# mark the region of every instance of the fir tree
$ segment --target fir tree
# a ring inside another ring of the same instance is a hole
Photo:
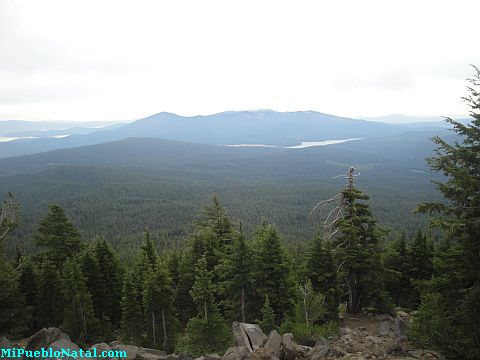
[[[137,288],[134,277],[131,270],[130,270],[125,273],[122,292],[122,316],[121,323],[123,338],[133,344],[142,342],[144,328],[144,321],[141,301],[139,301]]]
[[[2,205],[0,208],[0,253],[3,253],[3,239],[5,239],[9,232],[16,228],[18,226],[20,218],[20,207],[18,203],[14,199],[13,194],[9,192],[8,199],[3,201]]]
[[[30,320],[30,313],[25,311],[25,301],[19,289],[18,275],[9,262],[8,263],[1,252],[0,254],[0,333],[16,336],[23,335],[28,328]]]
[[[45,218],[41,220],[37,233],[34,238],[36,245],[47,249],[45,253],[51,263],[60,268],[69,256],[70,257],[76,254],[81,250],[80,235],[78,231],[67,218],[63,209],[56,205],[51,205],[49,208],[49,213]]]
[[[273,330],[278,328],[276,324],[276,317],[275,313],[270,304],[269,298],[268,295],[265,295],[265,302],[260,311],[260,319],[258,322],[259,325],[264,332],[268,334],[269,333]]]
[[[206,256],[204,254],[199,260],[197,264],[195,279],[195,282],[190,292],[190,294],[198,310],[198,314],[205,320],[208,320],[208,315],[213,311],[215,307],[214,298],[215,288],[212,282],[212,274],[207,268]]]
[[[409,299],[411,299],[411,295],[414,290],[410,280],[409,267],[409,253],[407,247],[404,231],[402,235],[389,246],[384,254],[385,278],[385,288],[391,296],[393,301],[397,306],[404,307],[409,307]]]
[[[43,258],[40,266],[38,286],[37,313],[38,327],[45,327],[58,326],[61,324],[63,317],[64,305],[62,289],[62,282],[61,275],[57,267],[47,259]]]
[[[220,314],[217,304],[215,303],[213,293],[215,288],[212,282],[212,274],[207,268],[207,262],[205,254],[199,260],[196,268],[195,281],[194,285],[191,291],[191,295],[198,310],[198,315],[189,320],[184,335],[177,346],[177,351],[185,351],[195,356],[211,353],[223,353],[231,342],[231,336],[229,330]]]
[[[195,303],[194,305],[190,291],[193,286],[195,278],[195,272],[191,270],[194,269],[196,265],[192,265],[192,260],[193,256],[189,252],[182,254],[179,260],[179,269],[178,282],[176,287],[175,302],[179,321],[182,326],[186,326],[187,322],[196,315]]]
[[[262,224],[257,232],[257,247],[255,257],[255,268],[254,279],[257,292],[261,299],[267,293],[270,299],[271,305],[277,316],[277,324],[281,323],[286,315],[293,309],[294,287],[289,261],[282,247],[276,230],[272,225]],[[261,305],[257,308],[260,309]]]
[[[171,280],[166,267],[162,262],[157,262],[155,270],[147,273],[143,297],[146,319],[147,331],[150,342],[154,348],[160,347],[165,350],[173,350],[173,346],[175,342],[176,322],[174,314],[174,293]]]
[[[340,275],[345,284],[347,305],[347,312],[354,313],[369,309],[376,311],[384,310],[386,303],[383,281],[384,268],[381,263],[380,256],[379,241],[381,234],[367,204],[358,202],[358,200],[368,200],[368,196],[352,186],[348,186],[342,193],[346,205],[344,216],[338,223],[339,233],[333,244],[337,249],[336,257],[339,264]]]
[[[439,137],[432,139],[438,146],[435,157],[426,160],[434,171],[441,172],[447,177],[447,182],[437,182],[437,187],[448,202],[422,204],[418,210],[432,214],[432,225],[443,228],[450,243],[442,257],[435,257],[432,280],[423,282],[420,308],[415,318],[413,334],[418,341],[427,346],[431,346],[441,350],[449,357],[467,359],[480,359],[480,273],[480,156],[480,70],[475,67],[475,74],[468,88],[468,95],[464,98],[470,109],[471,122],[467,125],[447,118],[459,140],[452,145]]]
[[[20,270],[19,285],[19,289],[21,293],[25,299],[25,305],[24,312],[31,314],[31,320],[29,327],[30,332],[37,330],[37,319],[36,314],[38,294],[38,277],[31,259],[23,257],[21,264]]]
[[[118,259],[110,244],[105,239],[101,238],[95,241],[92,248],[94,255],[99,267],[99,272],[102,282],[106,286],[105,289],[108,289],[101,299],[97,299],[96,313],[99,318],[109,318],[114,327],[118,327],[121,317],[122,276],[122,270]]]
[[[413,285],[420,280],[429,280],[433,271],[433,266],[432,262],[433,258],[433,253],[426,236],[425,237],[419,229],[414,240],[409,247],[408,256],[406,261],[408,268],[406,271],[412,285],[409,300],[407,304],[408,308],[416,308],[420,302],[420,295],[417,289]]]
[[[231,249],[223,258],[221,263],[217,268],[220,272],[222,281],[220,286],[225,297],[224,308],[229,310],[231,320],[236,321],[247,322],[247,318],[252,320],[252,302],[255,296],[255,291],[252,279],[252,251],[244,236],[242,227],[239,232],[234,238],[231,245]]]
[[[337,269],[331,248],[330,242],[324,241],[320,235],[318,234],[306,255],[306,260],[305,271],[306,277],[311,283],[313,290],[318,293],[324,294],[325,298],[325,320],[335,320],[338,315],[339,297],[337,279]]]
[[[62,327],[75,341],[81,344],[85,344],[95,339],[98,322],[96,318],[92,303],[91,296],[87,289],[85,278],[81,271],[80,267],[75,259],[70,259],[65,262],[64,273],[64,280],[63,289],[65,302],[64,313],[64,317]]]

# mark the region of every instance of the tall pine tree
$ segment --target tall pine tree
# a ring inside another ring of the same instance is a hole
[[[384,311],[386,303],[383,279],[384,269],[380,257],[379,241],[382,234],[377,225],[376,221],[372,216],[367,204],[359,202],[359,200],[368,200],[368,196],[353,186],[349,186],[341,193],[346,204],[343,218],[338,222],[339,233],[335,239],[336,255],[340,271],[340,276],[345,285],[345,289],[348,313],[357,313],[363,310]]]
[[[37,233],[34,238],[36,245],[45,248],[45,254],[49,260],[49,261],[60,269],[67,258],[76,254],[81,250],[80,235],[78,231],[66,216],[64,210],[60,207],[56,205],[50,205],[48,214],[45,218],[41,220]]]
[[[195,273],[195,282],[193,287],[190,292],[198,311],[197,316],[189,320],[184,335],[181,340],[177,345],[177,351],[185,351],[195,356],[211,353],[223,353],[231,343],[231,336],[229,330],[220,314],[219,310],[214,298],[215,287],[212,281],[212,272],[208,270],[206,255],[204,255],[198,261]]]
[[[124,278],[122,293],[122,302],[121,300],[122,311],[121,326],[123,339],[124,339],[132,344],[137,344],[143,342],[144,320],[141,299],[138,295],[138,290],[136,285],[134,276],[131,269],[126,271]]]
[[[259,296],[257,300],[257,311],[259,311],[263,303],[263,299],[268,295],[272,307],[277,317],[276,321],[278,326],[293,309],[293,301],[295,292],[291,268],[286,254],[281,244],[276,229],[271,225],[264,223],[257,230],[254,278],[256,290]]]
[[[438,137],[432,139],[438,146],[435,156],[426,160],[433,170],[443,173],[447,178],[446,182],[437,182],[437,187],[448,202],[422,204],[418,210],[432,214],[432,224],[443,228],[450,243],[447,247],[443,258],[436,257],[433,277],[428,281],[424,281],[420,307],[414,322],[414,334],[417,340],[427,346],[436,347],[452,358],[473,359],[480,359],[480,198],[480,70],[475,67],[475,75],[470,81],[467,95],[464,99],[469,107],[471,119],[469,125],[447,118],[447,122],[452,125],[452,130],[459,138],[453,145]]]
[[[252,258],[252,251],[249,244],[246,240],[242,228],[233,238],[233,242],[230,246],[231,250],[226,253],[217,269],[220,271],[222,281],[221,284],[221,289],[224,294],[224,308],[228,309],[229,317],[232,321],[239,321],[244,322],[253,321],[253,311],[252,307],[255,296],[255,290],[253,285],[252,272],[253,263]]]
[[[338,315],[339,298],[337,278],[337,267],[336,267],[330,242],[323,240],[319,233],[313,243],[307,251],[306,256],[305,273],[305,277],[310,281],[314,291],[323,294],[325,297],[325,320],[335,320]]]
[[[98,321],[95,316],[90,293],[88,292],[85,278],[76,259],[70,259],[65,262],[63,287],[65,303],[64,312],[64,317],[62,327],[75,341],[81,344],[94,341],[97,334]]]
[[[160,348],[166,350],[173,350],[175,339],[177,323],[174,312],[174,293],[171,279],[166,266],[162,262],[158,261],[154,270],[148,272],[147,275],[143,297],[149,343],[155,348]]]

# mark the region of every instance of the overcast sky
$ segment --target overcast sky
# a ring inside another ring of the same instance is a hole
[[[480,65],[479,26],[480,1],[404,1],[344,1],[262,0],[124,1],[116,0],[48,1],[0,0],[0,119],[114,120],[135,119],[163,111],[173,112],[183,115],[209,114],[222,111],[267,108],[281,111],[314,110],[344,116],[377,116],[394,113],[428,116],[466,114],[467,110],[460,98],[466,94],[466,79],[474,73],[468,64]]]

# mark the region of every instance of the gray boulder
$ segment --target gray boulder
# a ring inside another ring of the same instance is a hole
[[[238,347],[244,347],[250,352],[254,351],[253,350],[250,343],[249,339],[246,333],[239,322],[233,322],[232,327],[232,331],[234,339],[235,345]]]
[[[112,350],[110,346],[108,344],[104,343],[99,343],[92,345],[88,350],[89,352],[93,354],[96,351],[97,358],[100,358],[102,353],[105,351],[109,351]],[[114,358],[110,357],[102,357],[102,359],[105,359],[110,360]]]
[[[248,351],[252,352],[257,349],[263,346],[267,338],[267,337],[259,326],[255,324],[252,324],[235,322],[232,325],[232,330],[236,346],[242,346],[246,347]]]
[[[262,348],[258,348],[251,354],[250,359],[251,360],[279,360],[279,358],[273,353],[267,349],[260,347]]]
[[[285,333],[282,338],[284,353],[284,360],[293,360],[305,357],[305,353],[304,349],[299,347],[294,338],[292,333]]]
[[[394,331],[395,337],[401,340],[406,340],[409,328],[409,324],[408,319],[400,316],[397,316],[394,321]]]
[[[378,325],[378,331],[379,335],[386,336],[388,336],[391,332],[391,322],[389,321],[380,321]]]
[[[244,346],[237,346],[235,347],[230,347],[225,353],[222,358],[222,360],[248,360],[250,356],[250,351]]]
[[[208,354],[203,356],[205,360],[221,360],[221,358],[218,354],[214,353],[215,354]]]
[[[39,331],[27,339],[27,345],[25,346],[25,350],[30,350],[34,351],[42,348],[46,349],[50,347],[53,343],[59,340],[63,339],[71,342],[70,337],[65,333],[59,329],[55,327],[48,328],[44,328]]]
[[[14,347],[12,343],[11,343],[9,339],[3,336],[4,337],[0,337],[0,349],[10,349]]]
[[[264,348],[268,351],[273,354],[277,357],[281,359],[283,356],[283,350],[282,337],[276,330],[272,330],[268,336]]]
[[[313,348],[308,352],[307,357],[308,360],[320,360],[327,356],[330,350],[330,347],[327,341],[326,345],[324,342],[317,342]]]
[[[139,348],[136,353],[136,360],[162,360],[166,358],[167,354],[165,351],[161,350],[146,348]]]
[[[127,357],[121,357],[128,360],[131,360],[136,359],[139,348],[137,346],[131,345],[122,344],[117,342],[113,342],[109,344],[112,350],[125,352],[126,356]]]
[[[77,356],[80,349],[80,347],[79,346],[68,339],[64,338],[60,338],[51,344],[48,348],[48,349],[52,349],[53,354],[58,353],[60,353],[59,356],[55,356],[48,359],[71,359],[68,355],[68,353],[62,354],[62,351],[68,350],[77,352]]]

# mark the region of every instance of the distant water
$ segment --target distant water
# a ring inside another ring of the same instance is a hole
[[[350,141],[359,140],[364,139],[362,138],[350,138],[348,139],[326,140],[322,141],[312,142],[301,142],[301,144],[293,146],[285,147],[283,148],[296,149],[306,148],[308,147],[323,146],[335,144],[338,144]],[[231,145],[227,145],[225,146],[234,147],[277,147],[272,145],[258,144],[233,144]]]
[[[0,142],[7,142],[15,140],[24,139],[29,139],[38,138],[36,137],[1,137],[0,135]]]
[[[277,146],[272,145],[258,144],[230,144],[225,146],[234,147],[270,147],[272,148]]]
[[[310,147],[323,146],[335,144],[338,144],[350,141],[359,140],[364,139],[362,138],[348,138],[350,139],[334,140],[329,140],[314,142],[303,142],[302,141],[300,145],[291,146],[285,148],[296,149],[305,148]]]
[[[41,137],[28,136],[30,137],[1,137],[0,135],[0,143],[3,142],[8,142],[16,140],[25,139],[37,139]],[[72,135],[70,134],[67,134],[63,135],[57,135],[49,137],[47,138],[64,138]]]

